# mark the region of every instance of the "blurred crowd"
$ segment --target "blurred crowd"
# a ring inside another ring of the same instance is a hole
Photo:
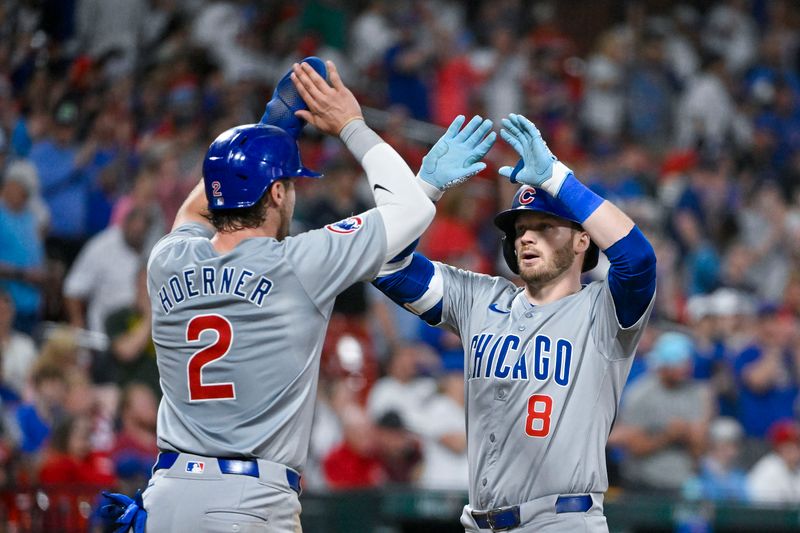
[[[160,392],[152,342],[144,271],[149,247],[167,231],[182,200],[199,179],[203,154],[211,139],[231,126],[258,121],[275,83],[294,62],[310,54],[333,60],[366,109],[383,110],[371,124],[416,170],[439,129],[460,113],[499,119],[512,111],[537,123],[553,152],[587,184],[631,214],[653,243],[658,255],[658,292],[653,318],[641,343],[608,449],[611,484],[620,490],[667,491],[687,497],[800,504],[800,149],[800,6],[789,0],[726,0],[672,4],[630,1],[609,26],[588,41],[566,23],[565,7],[554,1],[314,0],[291,2],[240,0],[10,0],[0,3],[0,423],[0,485],[6,488],[118,487],[129,492],[145,483],[155,452],[155,419]],[[378,487],[395,482],[429,488],[466,489],[462,350],[458,339],[393,306],[368,284],[358,284],[339,297],[325,344],[309,465],[303,479],[307,490]],[[432,259],[490,274],[507,275],[491,216],[509,203],[515,187],[497,178],[497,166],[515,163],[516,156],[501,141],[488,156],[489,169],[445,195],[419,247]],[[318,227],[368,208],[371,200],[359,167],[338,142],[309,131],[299,140],[305,166],[325,172],[325,180],[299,184],[295,232]],[[604,276],[603,263],[586,280]]]

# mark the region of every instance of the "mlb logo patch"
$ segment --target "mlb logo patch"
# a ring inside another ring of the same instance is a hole
[[[362,227],[363,223],[361,217],[355,217],[347,218],[335,223],[325,226],[329,231],[340,234],[348,234],[356,232]]]
[[[196,461],[187,461],[185,469],[187,473],[200,474],[204,473],[204,462]]]

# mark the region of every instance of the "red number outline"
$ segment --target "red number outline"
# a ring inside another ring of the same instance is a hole
[[[217,314],[207,314],[193,317],[187,324],[186,335],[186,343],[198,342],[202,333],[209,330],[216,332],[217,338],[213,343],[195,352],[189,359],[187,365],[187,383],[190,402],[213,400],[236,400],[235,385],[231,382],[207,384],[203,383],[202,370],[205,366],[224,357],[229,352],[234,337],[232,324],[224,317]]]
[[[546,437],[549,434],[553,401],[551,396],[538,394],[530,396],[527,404],[528,414],[526,419],[525,428],[526,434],[531,437],[540,438]],[[538,429],[534,429],[533,422],[536,420],[542,420],[542,428]],[[544,410],[536,410],[537,403],[545,404]]]

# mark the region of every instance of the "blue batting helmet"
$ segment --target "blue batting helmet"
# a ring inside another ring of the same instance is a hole
[[[318,178],[323,176],[302,166],[296,139],[279,127],[261,124],[251,124],[232,128],[219,135],[212,143],[207,151],[203,164],[203,173],[205,189],[209,209],[214,210],[243,208],[252,206],[257,203],[272,183],[279,179],[298,177],[307,177]]]
[[[581,225],[561,202],[542,189],[538,189],[524,184],[517,192],[514,197],[511,208],[497,214],[494,219],[495,224],[504,234],[502,241],[502,249],[504,258],[510,269],[518,275],[519,271],[514,243],[516,236],[514,224],[517,217],[521,212],[533,211],[546,213]],[[582,269],[583,273],[592,269],[597,265],[599,257],[599,249],[595,243],[591,242],[589,248],[585,254]]]

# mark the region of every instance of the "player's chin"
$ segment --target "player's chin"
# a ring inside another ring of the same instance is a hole
[[[520,277],[527,283],[532,284],[537,284],[545,282],[553,278],[553,274],[552,269],[548,268],[546,264],[529,264],[529,262],[519,261],[518,263],[519,273]]]

